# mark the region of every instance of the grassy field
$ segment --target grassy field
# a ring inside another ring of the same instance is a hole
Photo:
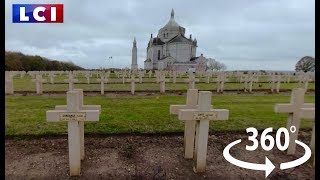
[[[35,84],[32,80],[30,76],[26,76],[21,79],[20,77],[14,77],[14,91],[35,91]],[[67,79],[67,76],[63,75],[55,77],[55,82],[59,84],[51,84],[47,83],[43,85],[43,91],[68,91],[68,84],[63,82],[64,79]],[[75,83],[75,88],[79,88],[85,91],[100,91],[100,84],[96,81],[97,77],[93,76],[89,81],[96,84],[83,84],[87,82],[86,78],[82,77],[77,78],[80,84]],[[121,83],[119,84],[105,84],[105,91],[130,91],[130,83],[122,84],[122,79],[120,78],[113,77],[109,79],[109,83]],[[136,91],[151,91],[149,90],[158,91],[159,89],[159,84],[157,83],[155,78],[148,78],[148,76],[143,79],[143,84],[136,83]],[[171,79],[169,83],[166,83],[166,90],[182,90],[186,91],[188,88],[188,84],[184,82],[186,78],[177,78],[177,84],[173,84]],[[207,78],[201,78],[199,83],[196,83],[196,88],[200,90],[216,90],[218,85],[214,82],[212,82],[214,79],[211,78],[211,82],[210,84],[205,83]],[[241,90],[245,87],[243,83],[227,83],[225,85],[225,90]],[[281,83],[280,89],[291,89],[304,86],[303,84],[293,83]],[[253,83],[253,89],[271,89],[271,83]],[[262,82],[267,82],[267,77],[263,77],[258,80]],[[314,89],[315,87],[314,83],[309,83],[309,89]],[[230,78],[229,82],[236,82],[236,78]],[[44,77],[48,83],[49,81],[49,77]]]
[[[99,122],[94,123],[90,122],[85,123],[85,133],[92,133],[106,134],[115,133],[147,133],[170,132],[183,132],[183,123],[178,120],[176,115],[169,115],[169,106],[175,104],[185,104],[185,96],[169,95],[161,95],[157,96],[119,96],[115,97],[103,96],[97,96],[93,97],[89,96],[84,96],[84,103],[88,105],[101,105],[102,111]],[[221,95],[213,96],[212,102],[215,108],[224,108],[230,110],[229,121],[210,122],[210,130],[215,131],[238,130],[244,130],[250,126],[260,129],[271,127],[277,128],[286,126],[287,115],[274,113],[274,104],[279,103],[289,103],[291,94],[287,94],[271,95],[258,94],[242,95]],[[64,105],[66,100],[64,96],[60,95],[52,96],[43,95],[45,96],[6,96],[6,104],[5,109],[7,126],[6,131],[6,135],[41,135],[66,134],[67,130],[67,124],[62,122],[60,123],[50,123],[46,122],[45,111],[54,109],[55,105]],[[309,94],[305,96],[305,102],[314,102],[314,94]],[[312,122],[303,120],[301,128],[311,128]]]

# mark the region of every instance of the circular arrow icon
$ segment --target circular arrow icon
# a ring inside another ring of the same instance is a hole
[[[226,146],[224,150],[223,151],[223,155],[226,160],[231,163],[237,166],[248,169],[255,170],[265,171],[265,177],[266,177],[272,172],[275,167],[270,160],[266,157],[265,158],[265,164],[259,164],[246,162],[236,159],[231,156],[229,150],[230,152],[231,147],[232,147],[237,144],[241,142],[241,139],[240,139],[233,142]]]
[[[266,177],[272,172],[275,167],[271,161],[266,157],[265,158],[265,164],[263,164],[251,163],[239,160],[231,156],[229,151],[232,147],[241,142],[241,138],[231,143],[224,148],[223,153],[224,158],[230,163],[240,167],[248,169],[255,170],[265,171],[265,177]],[[303,143],[295,139],[295,143],[301,146],[305,149],[305,154],[300,158],[296,160],[290,162],[282,163],[280,165],[280,170],[292,168],[300,165],[306,162],[311,156],[311,151],[309,147]]]

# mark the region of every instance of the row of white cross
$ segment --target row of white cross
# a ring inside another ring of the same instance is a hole
[[[184,157],[187,159],[194,159],[194,172],[204,172],[206,168],[207,149],[209,128],[209,121],[214,120],[228,120],[229,116],[229,110],[225,109],[214,109],[211,103],[212,93],[209,91],[199,91],[196,89],[188,89],[187,94],[186,105],[170,105],[170,114],[178,114],[178,119],[185,122],[184,137],[184,146],[185,152]],[[67,105],[56,106],[54,110],[46,111],[47,122],[59,122],[64,121],[68,123],[68,136],[69,154],[70,176],[76,176],[80,175],[81,163],[85,156],[84,151],[84,121],[99,121],[99,116],[101,113],[101,107],[98,105],[83,105],[83,91],[80,89],[76,89],[67,92]],[[295,141],[297,138],[300,125],[300,119],[302,118],[314,120],[315,108],[313,103],[304,103],[304,99],[305,89],[297,88],[292,91],[291,100],[290,104],[275,104],[275,112],[289,113],[287,125],[288,130],[291,126],[295,126],[297,130],[290,137],[289,147],[287,151],[288,154],[294,154],[296,147]],[[315,131],[313,126],[312,138],[310,146],[314,154],[314,141]]]
[[[252,92],[252,88],[253,84],[258,82],[258,75],[250,75],[246,74],[240,76],[239,82],[244,84],[244,91],[247,92],[247,91]],[[7,71],[6,74],[5,86],[6,88],[6,94],[14,94],[13,85],[13,78],[14,74]],[[163,93],[165,92],[165,83],[171,81],[168,79],[166,79],[166,74],[163,72],[157,72],[156,78],[156,82],[160,84],[160,92]],[[217,84],[217,92],[224,92],[224,85],[226,81],[228,81],[226,73],[222,73],[217,76],[216,80]],[[41,74],[35,74],[35,79],[31,80],[36,83],[36,93],[41,94],[43,93],[42,89],[43,85],[47,80],[43,79]],[[278,94],[280,90],[281,75],[277,75],[273,74],[270,81],[272,84],[271,88],[271,92],[274,92],[274,88]],[[134,94],[135,92],[135,83],[138,82],[142,83],[142,79],[143,75],[139,76],[139,80],[135,79],[135,75],[131,75],[129,80],[128,78],[127,81],[123,75],[123,83],[126,81],[131,83],[131,93]],[[104,95],[105,83],[109,82],[108,78],[109,74],[101,73],[97,81],[101,83],[101,94]],[[74,83],[78,82],[78,80],[74,78],[74,72],[70,71],[67,79],[63,81],[69,84],[69,90],[74,90]],[[188,87],[190,89],[195,89],[195,83],[199,81],[192,72],[188,74],[188,79],[184,80],[189,84]],[[305,76],[299,76],[299,85],[303,82],[305,83],[304,88],[306,89],[308,88],[308,84],[311,79]],[[49,74],[51,84],[54,83],[53,77],[56,76],[51,71]],[[93,74],[87,73],[86,74],[88,85],[90,82],[90,78]],[[174,74],[172,78],[174,83],[176,82],[176,73],[172,73]],[[139,74],[143,74],[145,72],[140,71]],[[209,77],[207,81],[209,84]]]

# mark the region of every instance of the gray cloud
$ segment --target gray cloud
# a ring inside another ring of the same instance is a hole
[[[203,54],[207,57],[214,58],[226,64],[229,70],[238,69],[293,70],[296,62],[302,57],[306,55],[314,56],[315,50],[315,10],[314,1],[288,0],[276,0],[260,1],[244,0],[240,1],[236,0],[219,1],[203,0],[201,2],[192,0],[172,0],[157,1],[153,0],[89,1],[82,0],[76,1],[62,0],[58,1],[38,0],[32,1],[32,3],[64,3],[64,24],[12,24],[12,3],[27,3],[23,1],[6,1],[6,21],[5,28],[6,32],[5,39],[6,50],[20,51],[24,53],[41,55],[49,58],[70,61],[87,68],[110,67],[130,67],[131,61],[131,51],[133,36],[137,39],[139,67],[143,67],[143,62],[146,55],[146,47],[152,32],[155,37],[158,30],[169,21],[171,8],[175,9],[175,19],[180,25],[186,28],[186,36],[193,35],[198,41],[197,55]],[[108,56],[113,56],[113,60],[108,60]]]

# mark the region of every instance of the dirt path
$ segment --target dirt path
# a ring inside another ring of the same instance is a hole
[[[225,146],[234,141],[241,138],[243,142],[235,146],[230,150],[230,154],[239,160],[256,163],[264,163],[266,155],[276,167],[267,179],[314,179],[314,169],[307,163],[292,169],[282,171],[278,168],[280,163],[294,160],[299,158],[304,154],[304,150],[298,145],[296,155],[288,155],[284,152],[274,149],[268,152],[259,149],[251,152],[245,150],[245,145],[252,145],[247,140],[246,134],[232,133],[219,133],[221,134],[209,136],[208,148],[207,169],[205,173],[195,174],[192,168],[193,161],[183,159],[183,136],[105,136],[107,137],[87,135],[85,138],[85,148],[86,157],[81,166],[81,177],[73,178],[69,178],[67,142],[67,136],[51,138],[42,138],[23,140],[6,139],[5,148],[6,153],[5,160],[6,165],[5,174],[6,179],[116,179],[264,179],[264,172],[260,171],[256,171],[240,168],[229,163],[224,159],[222,153]],[[309,144],[311,132],[300,132],[299,139],[305,143]]]

